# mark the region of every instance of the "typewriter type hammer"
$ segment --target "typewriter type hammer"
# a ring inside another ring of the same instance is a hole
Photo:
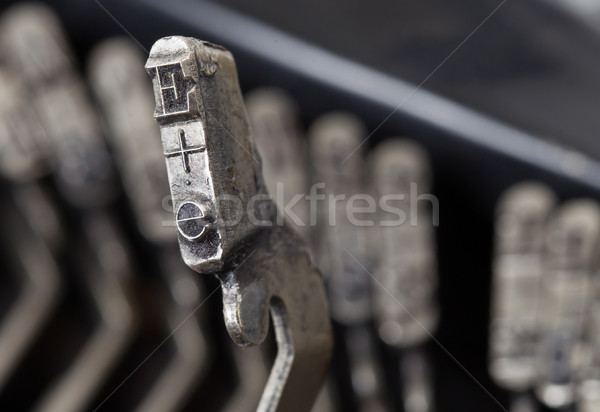
[[[167,37],[156,42],[152,48],[146,67],[153,81],[156,104],[154,116],[160,127],[170,186],[181,253],[186,264],[199,273],[215,273],[222,285],[225,324],[232,338],[239,346],[260,345],[268,332],[270,311],[278,345],[278,354],[259,405],[258,411],[308,411],[317,395],[326,372],[332,348],[331,329],[321,275],[312,262],[306,245],[284,220],[278,219],[276,206],[266,191],[262,176],[260,157],[255,149],[232,55],[222,47],[191,38]]]

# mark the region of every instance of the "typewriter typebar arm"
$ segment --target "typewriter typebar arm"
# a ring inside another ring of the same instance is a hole
[[[125,252],[128,247],[108,208],[115,191],[110,155],[102,142],[101,129],[95,111],[88,97],[86,88],[75,67],[68,43],[57,18],[50,9],[40,4],[17,4],[3,14],[0,26],[0,48],[8,66],[23,79],[24,93],[45,133],[45,140],[39,139],[38,152],[47,159],[58,191],[65,199],[82,227],[77,236],[81,239],[66,251],[73,260],[76,274],[90,293],[90,303],[99,313],[99,323],[58,379],[46,388],[34,407],[38,411],[76,411],[84,409],[93,399],[119,360],[131,338],[135,325],[132,301],[129,292],[131,269],[129,259],[109,259],[101,253],[107,247],[116,245]]]
[[[11,184],[10,191],[12,195],[3,199],[2,220],[3,234],[6,238],[6,245],[13,247],[14,252],[10,254],[15,259],[20,289],[16,300],[0,320],[0,393],[5,388],[7,383],[41,332],[42,328],[49,322],[63,292],[60,270],[51,251],[50,241],[58,239],[60,231],[48,224],[51,219],[44,219],[46,224],[40,224],[40,218],[48,210],[53,211],[43,194],[35,198],[35,202],[24,202],[28,207],[21,206],[18,201],[35,194],[40,194],[37,179],[47,173],[47,169],[43,152],[40,148],[45,136],[23,94],[23,87],[20,77],[2,65],[0,72],[0,176]],[[30,212],[35,209],[35,216]]]
[[[525,391],[534,386],[538,375],[538,360],[536,350],[540,337],[539,289],[543,273],[543,260],[545,228],[552,212],[556,206],[556,198],[551,189],[539,183],[525,182],[513,186],[501,196],[496,214],[496,234],[493,270],[493,290],[490,332],[490,374],[499,386],[515,392]]]
[[[374,290],[374,313],[379,336],[387,345],[400,351],[400,365],[403,401],[406,412],[430,412],[435,410],[431,359],[426,355],[425,345],[437,328],[439,311],[436,295],[438,283],[434,227],[438,213],[430,193],[432,172],[428,155],[424,148],[415,141],[399,138],[391,138],[374,148],[369,157],[369,186],[376,198],[386,202],[386,209],[381,209],[378,215],[379,221],[372,231],[372,237],[369,242],[373,264],[373,273],[379,284]],[[397,219],[397,211],[405,213],[406,220]],[[396,212],[389,213],[391,205]]]
[[[365,189],[362,171],[364,167],[364,154],[359,150],[350,155],[361,143],[367,135],[366,129],[360,120],[351,114],[343,112],[331,112],[323,115],[313,122],[308,133],[311,162],[313,166],[313,184],[311,191],[322,185],[325,194],[330,200],[326,202],[321,202],[316,210],[319,222],[315,229],[313,249],[318,265],[324,271],[332,318],[343,328],[343,338],[347,355],[356,410],[360,412],[383,411],[390,410],[382,391],[383,373],[377,361],[376,344],[370,328],[374,313],[372,278],[367,268],[370,260],[366,239],[366,229],[360,220],[364,215],[351,216],[346,212],[355,199],[360,199]],[[331,201],[348,197],[346,202]]]
[[[310,225],[308,185],[310,176],[307,153],[307,140],[301,127],[300,112],[292,96],[288,95],[286,91],[273,87],[263,87],[251,91],[244,96],[248,117],[252,128],[254,140],[262,159],[264,180],[268,191],[274,198],[278,208],[282,212],[279,217],[285,217],[304,238],[311,242],[315,222]],[[338,410],[335,395],[332,390],[332,378],[330,374],[313,407],[312,412],[334,412]],[[250,382],[251,388],[257,388],[256,393],[259,398],[267,378],[257,382],[257,376],[262,376],[262,370],[250,371],[244,367],[244,375]],[[244,409],[227,410],[227,412],[247,411],[249,398]],[[245,353],[238,358],[249,358]],[[318,269],[323,270],[317,261]]]
[[[539,362],[537,348],[540,344],[540,325],[541,317],[539,301],[541,281],[543,277],[544,249],[545,230],[549,219],[556,206],[557,200],[552,190],[543,184],[534,182],[523,182],[510,187],[500,198],[496,212],[495,237],[495,247],[493,259],[493,267],[490,332],[489,372],[496,384],[511,392],[510,412],[528,412],[537,410],[537,403],[532,395],[531,390],[536,384],[539,374]]]
[[[6,236],[10,236],[11,255],[14,260],[21,286],[16,301],[3,316],[0,325],[0,390],[4,390],[13,373],[18,369],[20,364],[30,348],[39,337],[43,328],[50,320],[63,294],[63,287],[60,270],[48,246],[29,225],[14,203],[14,199],[8,199],[2,209],[2,223]]]
[[[593,199],[575,199],[565,203],[552,215],[546,231],[544,273],[541,283],[540,303],[541,309],[541,344],[537,346],[541,366],[536,387],[536,392],[541,401],[548,406],[557,409],[571,407],[577,400],[577,388],[584,365],[580,343],[585,331],[588,312],[587,308],[593,296],[592,291],[593,273],[595,269],[600,238],[600,207]]]
[[[232,55],[221,47],[190,38],[168,37],[155,42],[145,67],[153,80],[156,104],[155,117],[161,128],[161,137],[165,154],[181,253],[185,262],[198,273],[215,273],[222,283],[225,322],[230,335],[239,346],[259,345],[266,337],[271,313],[278,345],[278,354],[258,407],[258,411],[308,411],[319,390],[326,371],[332,348],[331,330],[322,280],[319,272],[313,265],[303,241],[287,224],[276,225],[277,211],[264,186],[259,157],[254,146]]]

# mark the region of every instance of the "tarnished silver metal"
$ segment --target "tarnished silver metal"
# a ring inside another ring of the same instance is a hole
[[[47,137],[39,122],[36,114],[25,98],[25,90],[21,81],[20,75],[11,72],[8,68],[0,67],[0,94],[2,98],[0,102],[0,145],[2,149],[0,153],[0,169],[3,175],[16,182],[27,182],[47,173],[48,169],[47,158]]]
[[[490,331],[490,355],[489,371],[497,384],[511,391],[526,391],[534,386],[539,374],[537,346],[540,342],[540,283],[544,272],[543,263],[545,230],[549,217],[556,205],[556,199],[551,189],[539,183],[528,182],[515,185],[506,191],[499,200],[496,213],[495,240]]]
[[[50,188],[41,184],[37,181],[33,181],[28,183],[21,183],[12,187],[12,194],[16,205],[22,215],[23,215],[36,236],[41,239],[57,261],[65,250],[65,247],[67,243],[68,235],[64,227],[63,215],[57,206],[52,196]]]
[[[346,206],[350,198],[363,192],[363,153],[356,153],[342,164],[345,158],[359,145],[366,134],[364,127],[358,119],[346,113],[331,113],[318,118],[310,127],[309,134],[311,162],[314,168],[313,187],[324,190],[325,198],[319,204],[317,211],[318,225],[315,230],[315,240],[313,250],[316,260],[326,279],[332,317],[344,325],[367,323],[372,317],[371,284],[370,276],[360,264],[367,266],[366,234],[365,230],[349,221]]]
[[[581,375],[581,381],[578,390],[578,412],[594,412],[600,410],[600,269],[599,264],[600,262],[596,261],[593,268],[590,296],[590,303],[587,322],[585,326],[581,344],[585,347],[585,356],[582,362],[584,366]]]
[[[172,306],[167,309],[168,323],[172,329],[176,350],[175,355],[137,408],[141,411],[174,411],[183,404],[207,371],[208,350],[206,338],[199,323],[199,313],[188,319],[191,314],[195,313],[203,298],[201,288],[190,269],[184,265],[175,245],[176,235],[172,212],[168,210],[169,188],[160,139],[160,131],[152,117],[154,103],[151,85],[143,68],[144,60],[137,46],[128,39],[115,39],[106,41],[95,48],[89,60],[89,80],[104,112],[112,145],[128,196],[136,214],[140,231],[156,247],[162,274],[170,290]]]
[[[432,209],[431,198],[426,198],[429,194],[431,174],[427,154],[417,143],[399,139],[390,139],[376,147],[370,155],[371,187],[380,205],[377,225],[372,232],[376,238],[371,240],[374,275],[383,286],[374,288],[375,312],[380,336],[387,343],[401,348],[414,346],[424,342],[430,338],[437,325],[439,311],[436,300],[437,274]]]
[[[79,272],[92,297],[92,304],[100,315],[100,322],[66,371],[42,397],[35,407],[36,411],[77,411],[85,408],[118,360],[131,336],[135,325],[127,289],[131,269],[126,246],[116,224],[104,208],[111,199],[114,192],[113,172],[110,157],[102,140],[97,116],[88,99],[86,88],[72,65],[68,46],[57,19],[47,7],[37,4],[19,4],[6,11],[0,23],[0,42],[1,52],[11,69],[22,76],[27,95],[48,138],[48,144],[38,150],[51,160],[58,188],[70,203],[82,209],[83,238],[72,250]]]
[[[596,266],[593,276],[591,293],[592,295],[588,321],[584,330],[584,335],[582,341],[586,351],[586,355],[581,376],[581,382],[578,389],[578,412],[594,412],[600,410],[600,292],[600,274]]]
[[[129,199],[134,210],[140,232],[150,241],[157,244],[171,244],[176,234],[174,227],[173,214],[169,208],[170,194],[167,175],[164,165],[162,146],[160,142],[160,131],[152,117],[154,106],[153,91],[143,67],[143,57],[137,45],[127,39],[120,39],[107,40],[96,48],[88,60],[88,77],[92,90],[97,98],[105,118],[108,131],[107,135]]]
[[[358,152],[348,157],[360,144],[366,135],[365,128],[357,118],[345,113],[331,113],[321,117],[312,124],[309,133],[311,161],[314,169],[313,188],[324,189],[325,197],[317,209],[318,224],[315,229],[313,251],[325,276],[332,316],[338,322],[345,327],[345,340],[350,366],[350,370],[357,408],[361,411],[377,411],[388,410],[382,395],[382,375],[376,358],[373,337],[368,328],[373,318],[370,274],[365,268],[369,266],[365,227],[360,227],[363,216],[349,212],[354,200],[365,196],[363,184],[363,152]]]
[[[41,4],[23,3],[12,7],[3,14],[0,29],[0,46],[6,62],[14,72],[22,76],[28,99],[43,127],[49,140],[47,147],[53,161],[59,189],[71,203],[85,207],[98,205],[110,201],[114,192],[112,167],[110,157],[103,142],[97,116],[88,98],[86,88],[71,62],[72,58],[68,45],[57,18],[50,9]]]
[[[63,239],[62,232],[56,224],[54,209],[43,192],[36,183],[36,179],[48,173],[46,136],[38,121],[37,117],[26,100],[20,76],[3,65],[0,69],[0,173],[4,179],[13,183],[3,213],[3,233],[12,239],[7,243],[15,248],[10,255],[15,258],[21,288],[14,304],[3,317],[0,328],[0,391],[36,339],[40,330],[53,313],[62,293],[61,274],[51,249]]]
[[[379,205],[376,224],[370,232],[370,253],[374,275],[379,283],[373,290],[375,318],[380,338],[388,345],[403,350],[400,367],[402,379],[404,404],[407,412],[429,412],[434,410],[433,388],[429,361],[420,345],[430,339],[437,326],[439,311],[436,299],[437,281],[437,268],[435,256],[434,221],[437,210],[433,208],[430,190],[431,171],[427,154],[419,144],[410,140],[391,138],[378,145],[369,155],[369,187]]]
[[[357,406],[357,410],[361,412],[384,412],[390,410],[389,406],[383,395],[383,375],[376,356],[377,352],[373,337],[369,328],[362,326],[346,327],[344,338],[348,354],[352,387],[355,395]]]
[[[542,328],[541,341],[539,348],[539,364],[540,372],[536,389],[536,393],[542,402],[551,407],[560,408],[575,402],[577,389],[583,368],[581,339],[592,294],[592,273],[596,270],[598,249],[600,244],[600,208],[595,201],[587,199],[568,201],[552,216],[546,231],[544,270],[540,295]]]
[[[418,347],[417,348],[405,349],[401,356],[400,364],[400,368],[402,383],[402,390],[404,405],[405,412],[432,412],[436,410],[434,399],[434,388],[432,380],[431,362],[427,357],[423,349]]]
[[[175,347],[175,353],[157,379],[148,389],[147,394],[135,408],[136,412],[162,412],[178,410],[184,406],[208,372],[207,366],[210,354],[208,341],[200,321],[202,317],[199,308],[204,298],[204,293],[199,283],[191,276],[189,268],[185,267],[176,249],[167,248],[160,255],[160,270],[164,273],[173,303],[165,308],[168,326],[171,332]]]
[[[135,322],[131,299],[124,286],[130,283],[132,275],[131,271],[130,252],[125,246],[117,225],[108,214],[99,211],[88,214],[82,222],[87,244],[79,250],[82,267],[81,273],[92,294],[92,300],[101,320],[92,333],[91,337],[76,356],[65,373],[59,377],[37,402],[33,410],[40,412],[54,412],[79,411],[88,405],[103,380],[119,362],[126,346],[133,336]]]
[[[224,269],[226,259],[239,245],[241,241],[260,230],[259,226],[251,222],[244,207],[241,214],[232,202],[239,200],[243,206],[248,205],[251,197],[260,190],[256,175],[261,168],[254,147],[248,137],[250,132],[242,102],[235,99],[239,93],[234,64],[224,64],[225,51],[217,46],[202,47],[202,56],[196,56],[193,40],[174,37],[156,42],[146,66],[153,81],[156,101],[155,118],[161,126],[161,134],[171,189],[181,251],[185,262],[193,269],[200,272],[215,272]],[[265,211],[265,218],[269,218],[273,211]],[[260,209],[256,218],[263,221]]]
[[[18,206],[22,211],[36,235],[42,239],[49,248],[59,248],[65,238],[57,216],[58,212],[52,204],[45,190],[37,183],[38,179],[51,173],[52,153],[52,147],[35,111],[27,99],[28,95],[20,74],[5,66],[0,66],[0,172],[5,179],[13,183],[13,193]]]
[[[254,147],[232,55],[221,47],[191,38],[168,37],[155,42],[145,67],[153,80],[156,104],[155,117],[160,126],[179,237],[180,249],[185,262],[199,273],[216,273],[222,284],[225,322],[232,339],[241,346],[259,344],[266,338],[270,310],[278,346],[278,353],[257,411],[308,411],[321,385],[331,352],[332,340],[322,280],[299,236],[286,224],[276,225],[276,208],[271,200],[259,202],[266,193],[262,179],[259,157]],[[232,203],[241,204],[241,208],[232,207]]]
[[[294,100],[281,89],[273,88],[254,89],[245,96],[246,106],[256,145],[262,159],[264,180],[269,192],[273,197],[281,213],[280,218],[287,218],[291,225],[307,240],[311,240],[311,230],[307,197],[309,175],[305,140],[300,129],[299,114]],[[331,385],[324,385],[313,407],[312,412],[331,412],[335,410],[335,402],[332,395]],[[251,380],[256,381],[250,374],[246,374]],[[256,389],[263,390],[259,385]]]
[[[532,412],[537,410],[536,403],[529,391],[536,385],[539,375],[538,345],[540,345],[541,323],[540,287],[544,269],[543,265],[545,230],[550,216],[556,205],[556,198],[551,189],[540,183],[526,182],[515,185],[508,189],[499,200],[496,213],[495,238],[495,248],[493,260],[492,301],[491,305],[489,370],[492,377],[499,386],[512,391],[510,410],[516,412]]]
[[[306,164],[306,146],[300,128],[298,110],[293,100],[282,90],[274,88],[254,89],[245,96],[246,106],[255,141],[263,162],[263,173],[268,192],[273,196],[276,203],[282,213],[301,235],[310,240],[310,227],[308,203],[306,198],[308,187],[308,179],[309,175]]]

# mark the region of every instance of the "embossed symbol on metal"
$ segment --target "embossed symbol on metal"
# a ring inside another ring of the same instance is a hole
[[[152,75],[157,77],[160,90],[160,101],[155,112],[159,116],[164,116],[190,113],[189,99],[188,94],[195,86],[194,82],[186,78],[181,63],[175,63],[155,67]]]
[[[179,130],[178,138],[179,144],[179,149],[171,151],[165,152],[166,157],[182,156],[183,167],[186,173],[188,173],[191,171],[189,159],[190,154],[203,152],[206,150],[204,146],[188,146],[186,142],[184,130]]]
[[[207,214],[202,206],[193,202],[182,203],[177,212],[176,219],[177,227],[180,233],[187,239],[191,241],[195,241],[201,239],[206,232],[209,223]]]

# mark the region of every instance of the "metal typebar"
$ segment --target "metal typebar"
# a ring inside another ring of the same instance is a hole
[[[188,266],[201,273],[215,273],[222,283],[225,322],[230,335],[235,342],[243,346],[260,344],[266,337],[270,311],[278,345],[278,354],[258,407],[258,411],[309,411],[321,386],[332,348],[331,330],[322,280],[299,236],[284,222],[279,226],[275,205],[267,197],[261,174],[261,164],[253,142],[232,56],[222,47],[190,38],[168,37],[155,42],[145,67],[153,80],[156,104],[155,117],[160,126],[182,256]]]
[[[168,287],[171,304],[167,314],[176,349],[175,354],[157,380],[149,389],[147,394],[138,407],[139,411],[172,411],[183,405],[202,378],[206,376],[209,352],[206,337],[200,324],[199,307],[203,299],[201,288],[192,271],[184,265],[175,244],[176,235],[172,212],[168,210],[169,188],[160,141],[160,132],[152,117],[153,105],[152,86],[143,69],[144,60],[136,44],[128,39],[108,40],[96,47],[89,59],[89,79],[105,116],[110,134],[110,140],[128,195],[136,216],[139,230],[149,242],[153,244],[158,255],[160,271]]]
[[[600,244],[600,206],[592,199],[579,199],[566,202],[551,218],[546,233],[544,272],[542,280],[540,301],[541,307],[541,343],[538,351],[540,368],[536,389],[537,396],[548,406],[556,408],[567,407],[575,403],[581,373],[583,369],[580,343],[583,336],[589,304],[592,298],[592,274],[596,269],[598,252]]]
[[[27,192],[31,194],[37,190],[36,180],[49,172],[44,151],[40,149],[46,141],[46,137],[32,109],[24,98],[24,90],[20,77],[5,67],[0,67],[0,173],[7,180],[13,183],[12,198],[6,202],[10,205],[4,223],[4,232],[15,238],[8,244],[15,245],[15,251],[12,255],[17,257],[20,264],[19,278],[22,289],[16,302],[4,316],[0,328],[0,391],[7,381],[38,335],[39,331],[52,313],[62,292],[61,275],[53,255],[50,251],[51,245],[57,242],[61,236],[59,227],[51,226],[53,210],[47,207],[47,199],[42,195],[34,199],[25,199]],[[24,202],[26,207],[15,206],[17,196]],[[44,223],[33,216],[45,216]],[[18,195],[15,190],[19,185],[23,186]],[[21,214],[15,209],[22,209]],[[32,208],[37,209],[31,214]]]
[[[533,408],[534,404],[525,393],[535,386],[539,373],[539,360],[537,354],[537,347],[540,343],[541,324],[540,287],[543,274],[544,241],[547,222],[556,205],[556,197],[550,188],[538,183],[527,182],[518,184],[508,189],[499,200],[496,215],[494,261],[493,266],[492,307],[490,327],[490,356],[489,371],[496,383],[516,394],[511,410],[522,410],[529,405]]]
[[[600,273],[596,264],[593,274],[590,311],[587,320],[583,338],[581,343],[586,348],[587,352],[585,364],[581,376],[581,381],[578,390],[578,412],[594,412],[600,410]]]
[[[263,162],[263,174],[268,191],[273,197],[284,218],[301,234],[310,242],[312,234],[307,195],[310,175],[307,165],[307,150],[303,133],[300,126],[299,111],[292,97],[279,88],[266,87],[252,90],[245,95],[246,106],[255,141]],[[311,412],[332,412],[337,410],[331,384],[325,384]],[[257,379],[247,375],[253,382]]]
[[[347,113],[331,113],[322,116],[311,125],[309,132],[311,159],[314,170],[313,184],[311,191],[323,188],[325,197],[316,209],[318,220],[316,227],[313,251],[325,276],[333,319],[343,326],[354,395],[358,410],[367,412],[386,411],[388,407],[382,391],[383,381],[375,349],[375,343],[369,327],[373,319],[372,280],[365,266],[369,267],[365,219],[360,213],[349,212],[355,200],[364,202],[363,153],[357,153],[344,162],[345,158],[358,146],[366,134],[365,128],[357,118]]]
[[[430,365],[422,345],[429,340],[436,329],[439,315],[436,293],[438,281],[435,253],[434,225],[438,219],[437,200],[430,194],[431,178],[430,162],[424,149],[417,142],[396,138],[391,138],[378,145],[369,155],[369,186],[379,206],[378,220],[374,225],[370,243],[374,274],[379,284],[374,287],[374,310],[379,336],[387,344],[401,351],[400,366],[403,388],[404,409],[408,412],[430,412],[435,410]]]
[[[76,259],[80,274],[92,297],[92,303],[100,315],[100,322],[66,371],[44,394],[35,407],[39,411],[77,411],[83,409],[97,392],[104,380],[123,354],[132,334],[135,323],[127,289],[131,276],[128,248],[107,208],[115,192],[110,156],[103,143],[97,117],[88,99],[85,87],[73,67],[71,54],[57,18],[47,7],[37,4],[19,4],[6,11],[0,24],[2,52],[14,72],[22,75],[30,102],[46,133],[49,143],[46,147],[46,155],[51,159],[57,187],[66,200],[81,213],[83,243],[69,246]],[[106,250],[121,254],[117,256],[106,256]]]
[[[298,109],[293,99],[282,90],[274,88],[254,89],[246,94],[245,98],[248,115],[258,149],[263,161],[263,174],[268,191],[273,197],[283,215],[297,231],[309,240],[311,232],[307,196],[309,175],[306,164],[307,157],[305,141],[300,126]]]

